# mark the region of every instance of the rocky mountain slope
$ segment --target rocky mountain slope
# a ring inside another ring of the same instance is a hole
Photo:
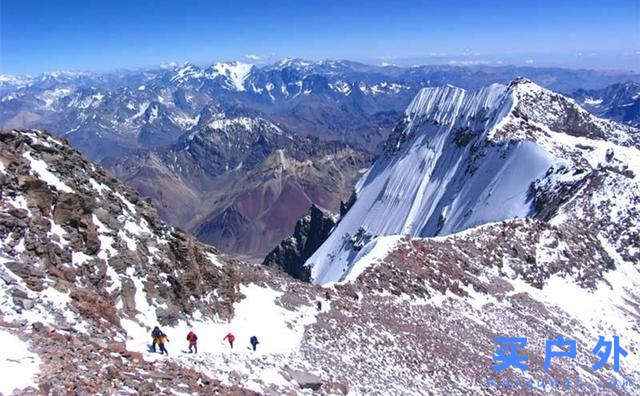
[[[107,392],[111,389],[137,389],[155,393],[170,385],[173,379],[187,390],[198,391],[227,392],[220,384],[168,362],[153,364],[144,361],[140,350],[129,351],[127,345],[133,331],[145,332],[153,323],[178,324],[195,315],[229,317],[233,314],[233,303],[242,299],[236,284],[241,278],[232,266],[223,267],[224,260],[214,249],[201,245],[179,230],[169,227],[158,219],[153,209],[133,192],[87,161],[67,145],[39,132],[23,130],[0,134],[0,177],[2,184],[1,246],[0,261],[3,335],[30,347],[28,360],[34,362],[32,370],[39,373],[38,393],[59,393],[75,389],[81,392]]]
[[[0,133],[0,180],[2,188],[0,219],[0,337],[4,346],[0,367],[5,375],[0,392],[36,393],[273,394],[423,394],[427,393],[474,394],[510,393],[511,389],[496,390],[492,381],[532,381],[531,394],[591,394],[602,385],[611,394],[638,394],[637,389],[622,381],[637,378],[639,369],[637,238],[637,195],[624,187],[636,177],[636,165],[624,168],[627,155],[637,149],[568,136],[581,142],[567,153],[589,152],[585,166],[606,157],[597,173],[588,177],[573,200],[540,199],[540,207],[559,212],[550,222],[544,218],[507,220],[439,238],[415,239],[399,236],[381,237],[373,248],[361,250],[360,275],[352,271],[348,279],[323,287],[302,283],[267,268],[231,260],[160,221],[148,203],[62,142],[38,131],[26,130]],[[529,341],[525,349],[529,366],[527,372],[511,369],[495,373],[492,367],[496,336],[526,336]],[[589,353],[599,334],[618,335],[628,355],[620,358],[620,371],[614,372],[610,362],[598,371],[590,368],[598,359]],[[545,340],[560,335],[577,340],[577,359],[555,358],[547,371],[542,370]],[[148,352],[150,328],[159,323],[169,337],[169,357]],[[188,328],[200,335],[198,355],[183,352]],[[556,197],[565,197],[566,182],[584,174],[559,173]],[[236,346],[232,351],[221,340],[228,331],[236,333]],[[251,334],[261,340],[256,353],[245,347]],[[602,196],[607,187],[616,199],[612,211],[610,195]],[[582,381],[567,391],[565,380]],[[562,389],[545,382],[552,379],[562,382]],[[621,381],[610,389],[611,379]]]
[[[340,200],[346,200],[355,182],[371,162],[371,155],[341,143],[321,141],[317,138],[300,137],[260,117],[236,117],[218,119],[189,134],[178,144],[160,149],[145,151],[104,163],[114,174],[145,196],[149,197],[163,219],[189,231],[205,242],[213,244],[226,252],[262,258],[271,249],[293,228],[297,219],[313,204],[331,211],[338,211]]]

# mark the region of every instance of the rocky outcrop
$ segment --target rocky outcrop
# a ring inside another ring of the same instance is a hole
[[[132,287],[124,280],[134,275],[145,279],[144,290],[163,305],[156,310],[161,323],[170,323],[190,312],[200,311],[205,314],[231,314],[230,305],[238,299],[230,277],[210,262],[210,258],[219,255],[215,249],[200,244],[179,229],[168,226],[158,218],[153,207],[140,198],[136,193],[84,159],[76,150],[37,131],[9,131],[0,135],[0,160],[3,164],[2,189],[4,211],[0,215],[0,236],[8,242],[3,246],[3,253],[16,259],[5,264],[14,274],[18,274],[30,290],[39,291],[52,287],[63,293],[70,293],[73,308],[86,315],[96,315],[96,325],[100,326],[100,317],[114,324],[113,307],[120,291],[126,292]],[[214,290],[230,299],[209,305],[197,302]]]
[[[357,198],[355,191],[353,191],[348,200],[344,202],[342,200],[340,203],[340,208],[339,212],[340,218],[344,217],[355,202]]]
[[[295,278],[305,281],[309,281],[310,272],[308,267],[303,266],[305,262],[326,239],[335,225],[336,221],[335,216],[331,215],[312,205],[307,214],[297,221],[293,234],[289,238],[285,239],[267,255],[263,262],[265,266],[277,267]]]

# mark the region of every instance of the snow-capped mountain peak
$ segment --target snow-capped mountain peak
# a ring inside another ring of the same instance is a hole
[[[27,85],[32,82],[33,78],[27,75],[14,75],[0,74],[0,86],[7,85],[13,86],[15,88],[19,88]]]
[[[558,183],[559,172],[585,176],[585,167],[597,170],[605,159],[604,151],[624,152],[638,149],[622,147],[632,145],[638,130],[592,116],[570,99],[540,87],[527,79],[516,79],[507,86],[497,83],[473,92],[450,86],[421,89],[407,109],[405,121],[397,127],[387,143],[387,150],[360,180],[356,187],[358,199],[324,244],[307,261],[313,281],[323,283],[345,279],[357,260],[357,252],[379,236],[402,234],[421,237],[451,234],[483,224],[508,219],[554,213],[556,209],[545,208],[535,197],[554,195],[563,183],[575,183],[566,179]],[[593,159],[595,146],[612,145],[602,150],[602,158]],[[590,151],[582,151],[576,147],[590,147]],[[622,162],[628,165],[631,155]]]
[[[172,82],[182,82],[188,79],[193,78],[198,78],[203,77],[204,73],[201,69],[194,65],[190,63],[186,62],[182,66],[178,67],[174,70],[175,75],[171,79]]]
[[[531,124],[546,126],[551,129],[573,136],[612,141],[624,145],[629,145],[637,143],[637,135],[634,128],[599,118],[585,110],[572,99],[544,88],[527,79],[518,78],[509,85],[509,89],[513,102],[513,109],[509,116],[511,121],[515,121],[516,118]],[[503,128],[501,138],[532,138],[531,132],[536,128],[518,128],[514,126],[510,128]],[[523,131],[530,131],[527,136],[523,135]]]
[[[221,76],[225,78],[229,88],[239,91],[245,91],[244,81],[250,73],[254,65],[237,61],[233,62],[216,62],[211,68],[210,78],[214,78]]]

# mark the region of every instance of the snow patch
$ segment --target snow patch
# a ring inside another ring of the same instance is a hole
[[[34,159],[29,151],[25,151],[23,156],[30,161],[31,171],[33,175],[34,171],[38,178],[39,178],[48,184],[56,188],[57,190],[69,193],[73,193],[73,190],[65,184],[55,175],[49,171],[46,163],[42,160],[38,159]]]
[[[21,340],[19,337],[5,330],[0,330],[0,345],[2,345],[3,352],[0,356],[0,372],[2,372],[2,381],[0,381],[0,393],[8,395],[14,393],[14,390],[20,390],[32,386],[36,388],[36,377],[40,372],[39,368],[41,361],[38,355],[29,350],[29,343]]]
[[[283,292],[254,284],[240,286],[240,292],[246,297],[234,305],[235,317],[229,322],[212,319],[204,319],[198,315],[194,315],[194,320],[189,323],[181,321],[174,327],[162,327],[169,340],[167,347],[170,356],[166,357],[157,354],[145,353],[145,360],[172,359],[175,363],[189,367],[220,379],[227,385],[231,385],[238,373],[247,377],[246,387],[261,392],[270,384],[289,386],[289,381],[283,377],[282,370],[300,359],[298,353],[305,327],[314,323],[318,312],[311,305],[292,311],[281,306],[278,301]],[[120,321],[128,334],[127,349],[141,351],[147,351],[151,342],[150,335],[151,329],[157,322],[154,308],[149,305],[146,299],[141,281],[128,272],[136,287],[136,309],[140,312],[134,320],[124,319]],[[184,352],[187,347],[186,335],[192,329],[198,336],[198,355],[192,355]],[[249,338],[255,335],[260,340],[256,351],[249,349]],[[234,349],[230,348],[224,337],[229,331],[235,335]],[[256,371],[251,367],[261,367]],[[150,327],[142,326],[142,322]]]
[[[208,252],[206,253],[207,257],[212,264],[219,268],[224,268],[225,266],[218,258],[217,256],[212,253]]]
[[[130,213],[134,215],[135,215],[136,211],[135,205],[133,204],[126,198],[120,193],[116,191],[114,194],[127,208]]]
[[[586,98],[583,102],[587,105],[596,106],[602,104],[603,100],[604,99],[599,98],[599,99],[590,98]]]
[[[226,78],[230,88],[234,89],[237,91],[245,91],[244,82],[252,70],[253,65],[235,61],[228,63],[219,62],[213,65],[213,70],[212,77],[222,76]]]

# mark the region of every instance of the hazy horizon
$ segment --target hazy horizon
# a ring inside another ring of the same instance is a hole
[[[633,74],[640,73],[640,68],[635,69],[618,67],[574,66],[557,62],[542,62],[538,64],[534,61],[512,62],[500,60],[486,60],[494,57],[485,56],[482,60],[462,56],[456,57],[433,56],[397,58],[371,59],[325,58],[312,59],[292,56],[276,57],[263,57],[256,59],[252,54],[238,59],[222,59],[200,60],[184,59],[163,61],[159,63],[139,65],[125,65],[108,68],[83,69],[75,68],[43,70],[35,73],[11,73],[0,71],[0,75],[34,77],[49,73],[72,73],[105,74],[123,71],[130,71],[147,70],[176,67],[186,64],[191,64],[199,67],[205,68],[218,62],[226,63],[231,62],[239,62],[251,64],[257,67],[263,67],[275,64],[286,59],[298,60],[311,62],[334,61],[345,61],[364,64],[370,66],[384,67],[388,66],[404,68],[417,67],[452,67],[475,68],[485,67],[492,68],[508,67],[550,69],[554,68],[570,70],[585,70],[606,73]]]
[[[461,1],[442,2],[410,0],[397,4],[374,0],[364,5],[356,1],[292,3],[284,0],[265,3],[251,0],[241,4],[191,1],[176,3],[164,1],[141,1],[132,3],[122,0],[93,4],[77,1],[60,1],[26,0],[0,3],[0,74],[35,75],[46,71],[76,70],[101,72],[125,68],[144,68],[170,61],[179,62],[208,63],[212,60],[243,60],[258,64],[288,57],[308,59],[345,59],[379,65],[385,63],[409,66],[416,64],[472,64],[556,67],[579,69],[640,71],[640,42],[639,1],[626,0],[604,5],[600,2],[547,1],[506,3],[495,1],[472,3]]]

